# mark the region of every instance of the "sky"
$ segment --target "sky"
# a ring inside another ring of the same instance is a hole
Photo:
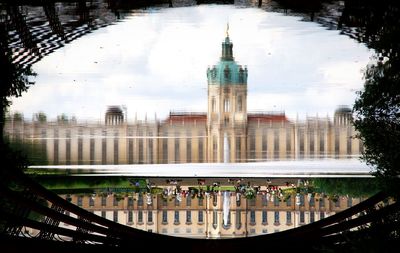
[[[289,118],[332,115],[339,105],[352,105],[356,97],[355,91],[363,89],[363,70],[370,61],[373,52],[365,46],[334,30],[327,30],[317,23],[301,21],[301,17],[295,17],[253,8],[242,8],[226,5],[202,5],[189,7],[154,10],[138,14],[133,13],[119,23],[97,30],[71,42],[33,65],[33,70],[38,74],[34,79],[36,83],[21,97],[12,99],[11,112],[23,112],[25,118],[30,119],[35,112],[44,111],[50,120],[63,113],[81,120],[102,120],[108,105],[126,105],[128,120],[150,118],[166,118],[169,112],[177,110],[207,112],[207,84],[206,73],[207,67],[217,63],[219,59],[226,28],[228,22],[235,60],[248,68],[248,111],[284,111]]]

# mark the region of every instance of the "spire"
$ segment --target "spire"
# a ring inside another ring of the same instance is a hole
[[[230,40],[229,35],[229,23],[227,23],[226,33],[226,37],[223,43],[222,44],[222,51],[221,60],[229,61],[233,61],[234,60],[233,55],[233,49],[232,51],[233,45]]]

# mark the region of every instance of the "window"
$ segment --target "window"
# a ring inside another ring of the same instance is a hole
[[[337,199],[335,202],[335,207],[338,207],[339,209],[340,205],[340,199]]]
[[[290,211],[287,211],[286,214],[286,224],[291,224],[292,222],[292,216]]]
[[[153,163],[154,158],[153,147],[153,139],[149,139],[148,142],[148,150],[149,158],[148,156],[149,163]],[[149,133],[150,136],[152,136],[152,133]]]
[[[274,224],[277,225],[280,223],[279,218],[279,211],[275,211],[274,214]]]
[[[174,216],[174,222],[175,224],[179,224],[179,211],[175,211]]]
[[[339,136],[340,138],[339,134],[340,135],[338,127],[336,127],[335,130],[335,137],[334,135],[335,141],[335,158],[339,158],[340,145],[340,141]]]
[[[175,197],[175,206],[179,206],[180,205],[180,201],[179,201],[178,197]],[[179,193],[178,192],[178,194],[179,194]]]
[[[140,193],[138,195],[138,206],[143,206],[143,195],[144,194]]]
[[[66,164],[69,165],[71,164],[71,131],[69,130],[67,130],[66,135]]]
[[[262,195],[262,206],[267,206],[268,204],[268,200],[267,195]]]
[[[202,197],[198,197],[198,206],[203,206],[203,198]]]
[[[274,196],[274,205],[275,207],[279,207],[279,204],[280,200],[279,200],[278,196]]]
[[[290,194],[286,200],[286,203],[287,207],[290,207],[292,203],[292,196],[291,198]]]
[[[174,143],[175,141],[174,157],[174,162],[177,163],[179,162],[179,159],[180,155],[179,157],[180,147],[179,142],[180,140],[178,136],[179,136],[179,133],[176,133],[175,135],[175,139]]]
[[[303,194],[301,194],[300,197],[300,206],[305,206],[305,202],[304,198],[305,198]]]
[[[133,211],[128,211],[128,223],[132,223],[133,221]]]
[[[153,215],[152,211],[148,211],[147,215],[148,215],[147,219],[148,218],[147,222],[150,223],[154,222],[153,221]]]
[[[92,207],[94,206],[94,199],[95,198],[91,197],[89,199],[89,206]]]
[[[104,138],[102,138],[102,164],[106,164],[107,160],[107,145],[106,132],[107,131],[103,130],[103,134]]]
[[[300,146],[300,150],[299,154],[300,158],[304,158],[305,151],[304,146],[305,148],[304,141],[304,129],[299,129]]]
[[[204,222],[203,211],[198,211],[198,221],[199,223],[203,223]]]
[[[80,207],[82,207],[83,197],[82,196],[78,196],[77,201],[77,205]]]
[[[267,133],[265,130],[262,135],[262,157],[264,160],[267,159]]]
[[[199,155],[198,160],[198,162],[203,162],[204,158],[204,149],[203,151],[204,147],[204,141],[202,137],[199,138],[198,149],[198,153],[199,151],[198,157]],[[204,136],[204,134],[203,134],[200,136]]]
[[[224,76],[227,80],[230,76],[230,70],[227,65],[224,70]]]
[[[348,197],[347,202],[347,207],[352,207],[352,197]]]
[[[230,110],[230,102],[228,98],[225,98],[224,101],[224,112],[229,112]]]
[[[189,138],[187,138],[186,147],[186,162],[190,163],[192,160],[192,140]],[[187,133],[188,137],[190,133]]]
[[[291,158],[291,129],[287,128],[286,133],[286,156],[287,158]]]
[[[267,224],[267,212],[268,211],[264,210],[262,212],[262,224]]]
[[[83,145],[82,134],[83,134],[81,129],[79,129],[78,134],[79,132],[78,141],[78,164],[82,164],[83,162]],[[68,146],[67,149],[68,151]],[[90,143],[91,145],[91,142]]]
[[[315,197],[313,196],[311,196],[309,202],[310,207],[314,207],[315,205]]]
[[[101,211],[101,216],[102,218],[106,218],[106,211]]]
[[[57,129],[55,130],[54,131],[54,150],[53,148],[54,152],[54,163],[56,166],[59,162],[59,141],[58,136],[59,138],[59,133]]]
[[[249,141],[250,143],[249,142],[250,150],[249,148],[250,155],[249,153],[250,161],[255,161],[256,155],[256,145],[255,132],[253,131],[249,133],[250,137],[249,135]]]
[[[129,164],[133,164],[134,162],[134,145],[133,145],[134,143],[132,138],[129,138],[128,141],[128,162]],[[129,134],[129,136],[133,136],[133,134],[132,130],[129,130],[128,136]]]
[[[217,151],[218,153],[217,146],[218,148],[217,142],[217,138],[215,135],[213,138],[213,161],[216,162],[217,162]]]
[[[144,150],[143,137],[143,133],[139,133],[140,137],[140,139],[138,141],[138,162],[139,164],[143,164],[144,162]]]
[[[133,207],[134,201],[133,202],[133,197],[128,197],[128,207]]]
[[[103,196],[101,198],[101,204],[102,206],[106,206],[106,198],[107,197]]]
[[[313,157],[314,155],[315,149],[314,145],[315,146],[314,144],[315,140],[314,131],[315,130],[311,129],[309,131],[309,140],[310,144],[309,142],[310,147],[309,145],[310,151],[309,149],[310,155],[310,157]]]
[[[216,229],[217,228],[218,220],[217,211],[213,211],[213,228]]]
[[[162,155],[163,163],[168,163],[168,134],[167,132],[164,132],[163,136],[165,137],[162,140]]]
[[[138,223],[143,223],[143,211],[138,211]]]
[[[114,211],[113,214],[113,220],[114,222],[118,222],[118,211]]]
[[[325,206],[325,201],[322,197],[319,202],[319,206],[320,208],[324,208]]]
[[[242,111],[242,97],[243,96],[239,95],[237,101],[237,111],[240,112]]]
[[[236,212],[236,229],[240,229],[241,227],[241,212],[242,211],[238,210]]]
[[[191,206],[191,202],[192,198],[190,192],[186,197],[186,206],[189,207]]]
[[[212,112],[216,112],[216,101],[215,97],[212,97],[211,104]]]
[[[119,202],[117,197],[115,195],[113,199],[113,204],[114,206],[118,206],[118,202]]]
[[[240,162],[241,158],[241,138],[240,136],[236,136],[236,161],[239,162]]]
[[[186,212],[186,223],[191,223],[191,212],[192,211],[188,210]]]
[[[300,214],[300,222],[302,225],[305,221],[305,216],[303,211],[301,211]]]
[[[115,133],[114,138],[114,164],[118,164],[119,156],[119,144],[118,133]]]
[[[312,210],[310,213],[310,223],[314,222],[315,220],[315,214]]]
[[[324,212],[320,212],[320,219],[324,219],[325,217],[325,213]]]
[[[274,133],[274,159],[279,159],[279,148],[280,150],[279,143],[279,130],[275,130]]]
[[[256,221],[255,212],[256,211],[252,210],[250,212],[250,224],[253,225],[254,225]]]
[[[225,218],[223,215],[222,220],[222,224],[225,229],[228,229],[230,227],[231,223],[231,212],[228,212],[227,221],[226,221],[225,220]],[[227,225],[225,226],[225,222]]]
[[[249,202],[250,206],[255,206],[256,204],[256,198],[253,198],[249,200],[250,204]]]
[[[166,198],[162,200],[162,206],[165,207],[168,205],[167,200]]]
[[[324,138],[325,140],[324,134],[325,133],[321,131],[320,134],[319,139],[320,137],[319,142],[320,154],[323,155],[325,155],[325,147],[324,143],[325,145]]]
[[[162,223],[168,223],[168,214],[166,210],[163,210],[162,213]]]

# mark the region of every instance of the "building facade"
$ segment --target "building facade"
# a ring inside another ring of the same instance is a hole
[[[166,199],[159,195],[150,196],[145,193],[130,193],[121,198],[114,194],[96,195],[62,195],[66,199],[83,208],[107,219],[135,228],[151,232],[183,237],[200,238],[228,238],[253,236],[278,232],[308,224],[330,216],[360,202],[362,198],[340,197],[335,201],[325,197],[314,195],[298,195],[298,204],[295,194],[284,200],[273,195],[257,194],[255,199],[238,198],[234,192],[220,192],[215,194],[208,195],[203,198],[189,195],[182,195],[181,199],[173,198]],[[229,211],[224,215],[225,207],[229,207]],[[70,227],[63,223],[59,226]],[[225,198],[229,198],[228,202]]]
[[[222,45],[221,61],[207,69],[208,91],[208,109],[206,113],[194,113],[189,112],[179,113],[173,112],[164,120],[149,120],[128,122],[121,107],[112,106],[107,110],[104,121],[94,123],[60,118],[56,121],[47,121],[41,116],[29,122],[17,117],[9,117],[4,131],[12,140],[22,140],[33,145],[45,155],[49,164],[130,164],[153,163],[192,163],[215,162],[254,162],[258,161],[325,158],[345,158],[358,157],[362,151],[362,143],[355,137],[356,133],[351,122],[351,110],[342,107],[335,111],[334,119],[314,117],[309,117],[302,121],[288,119],[283,112],[262,112],[252,113],[247,111],[247,82],[248,72],[247,67],[237,64],[233,56],[233,45],[227,33]]]

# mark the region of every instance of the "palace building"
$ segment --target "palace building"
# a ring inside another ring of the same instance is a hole
[[[103,122],[87,122],[60,118],[56,121],[48,121],[42,117],[29,121],[14,117],[10,117],[5,126],[5,133],[12,139],[21,139],[30,144],[43,153],[48,164],[131,164],[154,163],[192,163],[215,162],[251,162],[277,160],[334,158],[347,158],[358,157],[362,151],[362,144],[359,139],[353,138],[356,133],[351,123],[351,110],[345,107],[341,107],[335,111],[333,120],[329,118],[309,117],[302,121],[288,119],[284,112],[262,112],[252,113],[247,110],[247,85],[248,69],[235,61],[233,53],[233,45],[228,33],[222,43],[222,52],[218,63],[207,69],[208,93],[208,108],[207,113],[171,112],[165,120],[147,120],[128,122],[120,106],[109,106]]]
[[[189,195],[183,196],[179,202],[176,198],[166,199],[159,195],[151,195],[144,193],[130,193],[126,196],[118,197],[118,194],[96,194],[92,195],[84,194],[62,195],[62,197],[83,208],[105,218],[134,228],[151,232],[183,237],[198,238],[229,238],[253,236],[278,232],[302,226],[323,219],[357,204],[364,199],[342,196],[335,200],[320,196],[303,194],[298,195],[299,203],[296,203],[296,196],[292,195],[284,200],[272,195],[259,194],[253,199],[247,199],[243,197],[237,198],[234,192],[223,192],[200,198]],[[224,205],[227,201],[229,205],[227,221],[224,221]],[[63,223],[59,226],[68,228],[70,225]]]

